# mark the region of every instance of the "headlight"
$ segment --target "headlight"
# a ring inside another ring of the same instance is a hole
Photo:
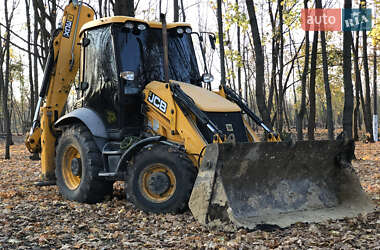
[[[186,33],[189,34],[193,31],[192,30],[190,27],[186,27],[185,30]]]
[[[126,80],[128,80],[133,81],[134,79],[134,72],[132,71],[125,71],[120,73],[120,77]]]
[[[202,81],[206,83],[209,83],[213,81],[214,79],[213,75],[208,73],[206,73],[202,75]]]
[[[133,22],[128,21],[128,23],[127,21],[124,25],[124,27],[129,29],[133,29],[135,25]]]
[[[137,29],[141,31],[146,30],[146,28],[147,28],[145,24],[138,24],[137,27]]]
[[[180,35],[184,33],[184,32],[183,28],[177,28],[177,34],[181,34]]]

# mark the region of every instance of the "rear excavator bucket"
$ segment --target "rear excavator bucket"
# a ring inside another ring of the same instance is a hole
[[[354,153],[354,141],[343,142],[333,141],[300,141],[294,143],[280,142],[276,143],[264,142],[255,143],[219,144],[208,144],[189,202],[189,206],[194,216],[201,224],[214,226],[223,225],[227,222],[231,222],[237,226],[252,229],[261,224],[268,224],[286,227],[297,222],[315,222],[353,216],[373,210],[374,206],[363,190],[351,164]]]

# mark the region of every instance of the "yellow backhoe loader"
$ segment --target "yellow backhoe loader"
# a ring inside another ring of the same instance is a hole
[[[61,28],[56,31],[52,39],[33,125],[26,139],[26,145],[31,153],[41,153],[42,179],[40,185],[56,184],[61,194],[67,199],[79,202],[92,203],[100,202],[112,194],[113,183],[118,180],[125,181],[126,197],[139,209],[154,213],[180,212],[189,207],[197,220],[204,224],[231,222],[240,227],[254,228],[257,224],[271,224],[286,226],[299,221],[316,221],[353,215],[372,210],[372,205],[364,193],[351,165],[355,145],[350,140],[303,142],[284,142],[255,115],[239,95],[226,86],[222,86],[215,92],[201,86],[209,84],[212,76],[206,72],[200,75],[192,40],[201,35],[193,32],[190,25],[183,23],[166,24],[165,18],[161,17],[161,22],[148,22],[130,17],[116,16],[94,20],[95,13],[91,7],[81,2],[71,0],[64,10]],[[242,114],[264,129],[269,139],[262,143]],[[74,99],[73,105],[67,105],[70,92]],[[215,47],[215,37],[210,33],[210,44]]]

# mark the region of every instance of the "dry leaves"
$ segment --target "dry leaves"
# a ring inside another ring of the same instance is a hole
[[[335,248],[350,249],[355,248],[372,249],[379,248],[380,243],[380,209],[367,215],[342,220],[308,224],[300,223],[283,230],[262,230],[248,231],[242,229],[234,233],[208,229],[198,224],[189,212],[179,215],[168,214],[164,215],[148,214],[134,209],[132,204],[126,201],[121,183],[116,183],[113,200],[94,205],[82,204],[64,200],[59,194],[57,187],[37,187],[32,184],[40,177],[39,162],[29,160],[29,155],[23,145],[19,144],[11,147],[11,160],[3,160],[4,144],[0,144],[0,246],[11,249],[15,248],[24,249],[36,248],[79,249],[161,248],[185,249],[192,248],[206,248],[231,249],[236,248],[279,249],[312,248]],[[374,144],[357,143],[355,167],[360,176],[364,188],[378,205],[380,205],[380,162],[379,157],[380,143]]]

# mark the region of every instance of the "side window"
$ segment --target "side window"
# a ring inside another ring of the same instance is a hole
[[[88,83],[88,87],[83,91],[83,100],[84,106],[91,108],[96,111],[102,118],[109,128],[117,128],[120,126],[118,116],[119,111],[118,80],[116,65],[110,25],[92,30],[87,31],[86,35],[90,42],[90,44],[85,48],[84,55],[84,70],[83,81]]]

